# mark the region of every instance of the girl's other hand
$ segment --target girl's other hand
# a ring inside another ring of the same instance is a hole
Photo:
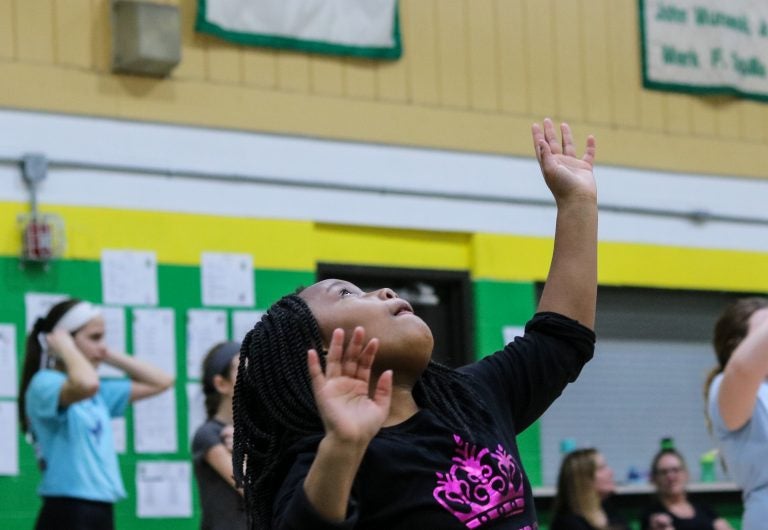
[[[325,373],[323,372],[317,351],[313,349],[308,351],[308,365],[316,401],[326,433],[340,443],[367,444],[376,435],[389,414],[392,391],[392,370],[385,371],[379,378],[371,395],[371,367],[380,342],[374,338],[363,345],[365,333],[363,327],[356,327],[348,345],[344,349],[344,330],[338,329],[334,330],[326,361]]]
[[[587,138],[585,154],[581,158],[577,158],[570,127],[565,123],[560,125],[562,141],[559,140],[554,124],[550,119],[546,118],[543,123],[543,129],[537,122],[532,125],[532,135],[536,156],[546,183],[558,204],[569,199],[581,197],[596,201],[596,186],[593,174],[593,165],[596,149],[595,139],[591,135]]]
[[[220,436],[222,443],[227,450],[231,453],[233,449],[233,441],[234,429],[233,425],[227,425],[221,430]]]
[[[57,328],[44,336],[49,348],[49,354],[59,358],[64,350],[69,350],[76,349],[73,337],[69,332],[62,328]]]

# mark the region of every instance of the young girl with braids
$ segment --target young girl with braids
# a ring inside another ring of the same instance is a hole
[[[715,325],[713,342],[718,364],[711,373],[705,388],[707,403],[708,418],[731,476],[741,489],[745,508],[742,521],[742,530],[764,530],[768,524],[768,409],[768,299],[755,297],[740,299],[725,309]]]
[[[240,343],[231,341],[218,344],[209,351],[203,361],[202,368],[202,383],[205,400],[207,419],[196,431],[192,443],[194,469],[199,491],[202,511],[201,530],[245,530],[247,526],[242,494],[235,486],[232,463],[232,400],[238,367],[238,354],[240,350]]]
[[[52,307],[46,317],[38,319],[27,338],[25,359],[20,388],[19,413],[23,430],[31,435],[35,443],[43,478],[37,492],[43,497],[43,504],[35,526],[37,530],[59,529],[108,530],[114,528],[113,504],[126,496],[119,469],[110,420],[124,415],[128,403],[159,394],[173,385],[173,378],[159,369],[127,355],[109,350],[104,339],[104,321],[99,310],[90,303],[70,298]],[[125,372],[129,379],[99,379],[97,368],[103,362]]]
[[[536,315],[527,324],[525,334],[495,354],[456,371],[430,361],[434,338],[426,324],[389,288],[366,293],[347,281],[326,279],[275,303],[243,341],[234,400],[234,473],[243,485],[252,528],[304,529],[495,528],[530,530],[538,528],[531,487],[523,470],[515,438],[545,411],[593,354],[596,289],[596,190],[592,169],[596,143],[590,135],[584,157],[577,158],[569,126],[562,124],[560,141],[551,120],[532,126],[534,147],[544,178],[554,197],[558,209],[552,264]]]

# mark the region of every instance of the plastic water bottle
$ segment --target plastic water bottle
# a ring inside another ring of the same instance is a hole
[[[716,475],[715,464],[717,457],[717,450],[712,450],[702,454],[700,458],[700,482],[716,482]]]
[[[577,447],[576,441],[572,438],[565,438],[560,441],[560,451],[561,455],[565,455],[575,450]]]

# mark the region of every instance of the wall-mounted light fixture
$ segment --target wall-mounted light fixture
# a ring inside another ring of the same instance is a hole
[[[180,14],[178,6],[143,1],[121,0],[112,0],[112,30],[113,34],[112,65],[113,72],[162,77],[169,75],[172,70],[181,60]]]

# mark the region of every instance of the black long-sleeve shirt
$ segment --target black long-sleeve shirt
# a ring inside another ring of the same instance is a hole
[[[531,487],[520,462],[516,436],[536,420],[561,393],[567,383],[575,380],[584,364],[593,356],[595,337],[593,332],[575,321],[555,313],[538,313],[526,326],[525,334],[494,354],[462,368],[482,401],[469,406],[484,407],[495,423],[489,428],[479,429],[471,443],[463,433],[456,432],[430,410],[423,409],[401,424],[382,428],[369,444],[353,485],[347,519],[341,523],[330,523],[322,519],[309,503],[303,490],[303,482],[313,461],[320,437],[309,438],[291,448],[295,458],[274,501],[274,529],[433,529],[500,528],[514,530],[534,530],[538,527]]]

